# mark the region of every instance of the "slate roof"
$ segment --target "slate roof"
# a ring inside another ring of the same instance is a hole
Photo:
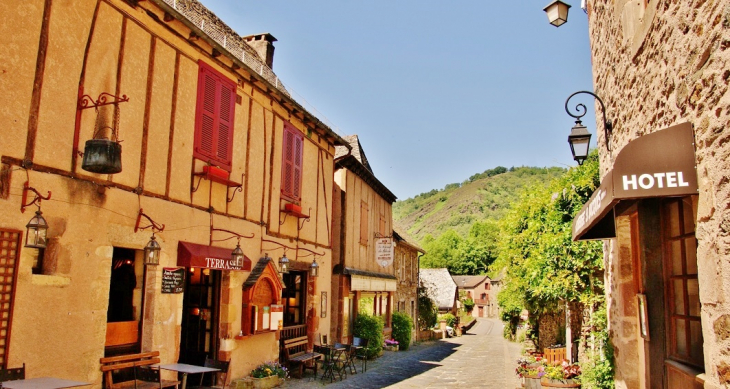
[[[425,250],[416,244],[414,239],[400,229],[394,227],[393,230],[394,237],[399,243],[403,243],[411,247],[422,254],[426,254]]]
[[[268,263],[273,259],[267,256],[263,258],[260,258],[256,264],[251,271],[249,275],[244,283],[244,287],[247,288],[254,286],[262,274]]]
[[[348,142],[348,146],[336,146],[335,161],[335,169],[346,169],[354,173],[362,179],[384,199],[392,204],[397,198],[390,190],[375,177],[365,155],[357,135],[351,135],[343,138]],[[352,151],[348,153],[347,147],[351,147]]]
[[[463,288],[472,289],[483,283],[486,279],[490,278],[486,275],[480,275],[476,276],[454,276],[452,277],[458,288]]]
[[[373,173],[371,166],[370,166],[359,139],[358,135],[349,135],[347,136],[343,136],[343,138],[351,147],[351,154],[369,171]],[[348,149],[344,146],[336,146],[335,159],[342,157],[348,154]]]
[[[457,294],[457,286],[452,277],[446,268],[440,268],[436,269],[419,269],[419,275],[422,286],[427,287],[428,296],[435,302],[439,310],[451,310],[454,306]]]

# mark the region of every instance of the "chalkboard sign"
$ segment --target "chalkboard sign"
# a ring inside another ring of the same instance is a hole
[[[184,289],[185,269],[183,268],[163,268],[161,293],[166,294],[173,294],[182,293]]]

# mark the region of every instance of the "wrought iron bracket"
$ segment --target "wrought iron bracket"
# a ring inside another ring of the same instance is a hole
[[[29,182],[27,180],[23,186],[22,198],[21,203],[21,213],[24,213],[26,207],[36,204],[40,207],[41,200],[49,200],[51,197],[51,191],[48,191],[47,196],[43,196],[34,188],[29,186]],[[28,192],[34,192],[34,198],[29,202],[27,202]]]
[[[375,232],[374,236],[378,239],[383,238],[393,238],[393,235],[383,235],[378,232]]]
[[[81,110],[89,108],[97,108],[101,106],[113,104],[115,105],[121,103],[129,101],[129,99],[126,95],[122,95],[121,97],[110,94],[106,92],[102,92],[95,101],[90,95],[84,95],[79,99],[78,104],[78,109]]]
[[[569,102],[571,98],[579,94],[587,94],[592,96],[600,103],[602,112],[604,129],[605,145],[608,151],[611,151],[610,144],[610,135],[612,134],[613,126],[611,120],[607,120],[606,113],[606,109],[602,99],[592,92],[586,91],[579,91],[572,94],[566,99],[565,108],[566,113],[577,120],[575,124],[582,125],[581,118],[586,115],[587,109],[585,105],[581,103],[577,104],[575,108],[576,114],[571,113],[569,106]]]
[[[166,225],[157,223],[153,220],[147,215],[143,211],[140,207],[134,230],[135,234],[139,230],[150,229],[154,232],[152,234],[164,231]],[[140,226],[140,221],[141,223],[143,216],[150,224],[146,226]]]
[[[326,253],[318,253],[312,250],[306,249],[307,248],[294,247],[290,247],[276,241],[265,239],[261,239],[262,243],[264,242],[271,243],[275,244],[289,250],[300,251],[305,251],[311,253],[311,255],[323,257]]]
[[[252,233],[250,236],[237,233],[233,231],[225,229],[218,228],[214,228],[213,221],[213,215],[211,212],[210,219],[210,229],[209,238],[211,246],[213,242],[225,241],[231,239],[236,238],[240,241],[241,238],[249,239],[254,238],[255,234]],[[231,236],[227,238],[223,239],[213,239],[213,232],[217,232],[224,232],[230,234]]]
[[[297,224],[298,230],[301,230],[303,227],[305,222],[309,222],[310,220],[311,210],[311,206],[309,209],[309,214],[307,215],[292,211],[286,210],[280,210],[281,213],[284,213],[284,217],[279,223],[279,225],[283,225],[286,221],[287,218],[290,214],[298,219],[304,219],[301,221],[302,222]]]

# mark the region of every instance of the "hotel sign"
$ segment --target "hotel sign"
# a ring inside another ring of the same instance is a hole
[[[603,220],[613,217],[612,211],[615,204],[622,200],[675,196],[685,196],[699,193],[695,162],[694,133],[691,124],[684,123],[640,137],[626,145],[616,157],[612,170],[607,173],[600,185],[575,218],[573,224],[573,240],[610,238],[615,236],[613,220]]]

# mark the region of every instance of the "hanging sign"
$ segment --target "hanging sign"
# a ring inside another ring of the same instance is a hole
[[[162,284],[161,293],[166,294],[177,294],[182,293],[184,289],[185,269],[183,268],[163,268],[162,279]]]
[[[376,251],[376,262],[382,267],[387,267],[393,263],[394,253],[393,239],[388,237],[389,238],[378,238],[375,243]]]

